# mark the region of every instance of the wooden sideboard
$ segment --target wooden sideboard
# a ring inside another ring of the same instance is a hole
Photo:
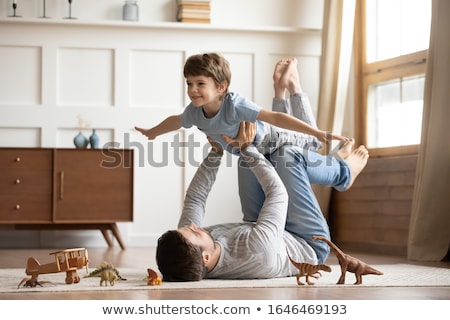
[[[0,148],[0,225],[12,226],[16,229],[100,229],[108,245],[112,246],[113,242],[108,232],[110,230],[123,250],[125,246],[117,226],[117,222],[133,222],[133,150],[113,149],[63,149],[41,148]]]

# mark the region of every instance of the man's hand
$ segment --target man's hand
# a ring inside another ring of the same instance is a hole
[[[241,122],[240,125],[239,131],[237,137],[233,138],[228,137],[230,136],[223,135],[225,142],[240,151],[244,149],[248,146],[252,144],[256,135],[256,125],[255,123],[245,122]]]
[[[215,142],[211,137],[207,136],[207,139],[211,146],[213,152],[217,153],[218,154],[223,154],[223,150],[222,146],[218,143]]]

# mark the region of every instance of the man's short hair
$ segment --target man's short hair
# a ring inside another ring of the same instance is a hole
[[[164,281],[172,282],[195,281],[201,280],[206,274],[208,270],[203,264],[202,251],[200,247],[194,245],[190,242],[179,232],[175,230],[170,230],[163,234],[158,240],[156,252],[156,261]]]

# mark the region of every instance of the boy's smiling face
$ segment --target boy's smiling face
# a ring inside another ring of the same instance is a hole
[[[186,79],[187,89],[187,93],[192,103],[196,107],[200,107],[213,108],[221,105],[220,104],[221,98],[224,91],[223,86],[217,87],[214,81],[211,77],[203,76],[188,76]]]

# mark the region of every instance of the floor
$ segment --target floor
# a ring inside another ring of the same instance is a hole
[[[0,293],[0,300],[83,300],[87,299],[104,300],[148,300],[152,299],[167,300],[433,300],[450,299],[450,287],[387,287],[379,288],[355,286],[341,288],[321,288],[317,287],[301,288],[241,288],[182,290],[152,290],[130,291],[116,291],[59,293]],[[89,253],[89,267],[94,267],[105,261],[113,263],[117,268],[126,267],[139,267],[156,269],[154,248],[127,248],[123,251],[118,247],[110,248],[87,248]],[[0,249],[0,268],[25,268],[28,257],[32,256],[42,263],[48,260],[49,253],[57,249]],[[370,264],[386,264],[403,263],[450,268],[450,262],[421,263],[410,261],[400,257],[365,254],[356,252],[346,252]],[[326,263],[331,265],[337,263],[336,257],[332,254]]]

